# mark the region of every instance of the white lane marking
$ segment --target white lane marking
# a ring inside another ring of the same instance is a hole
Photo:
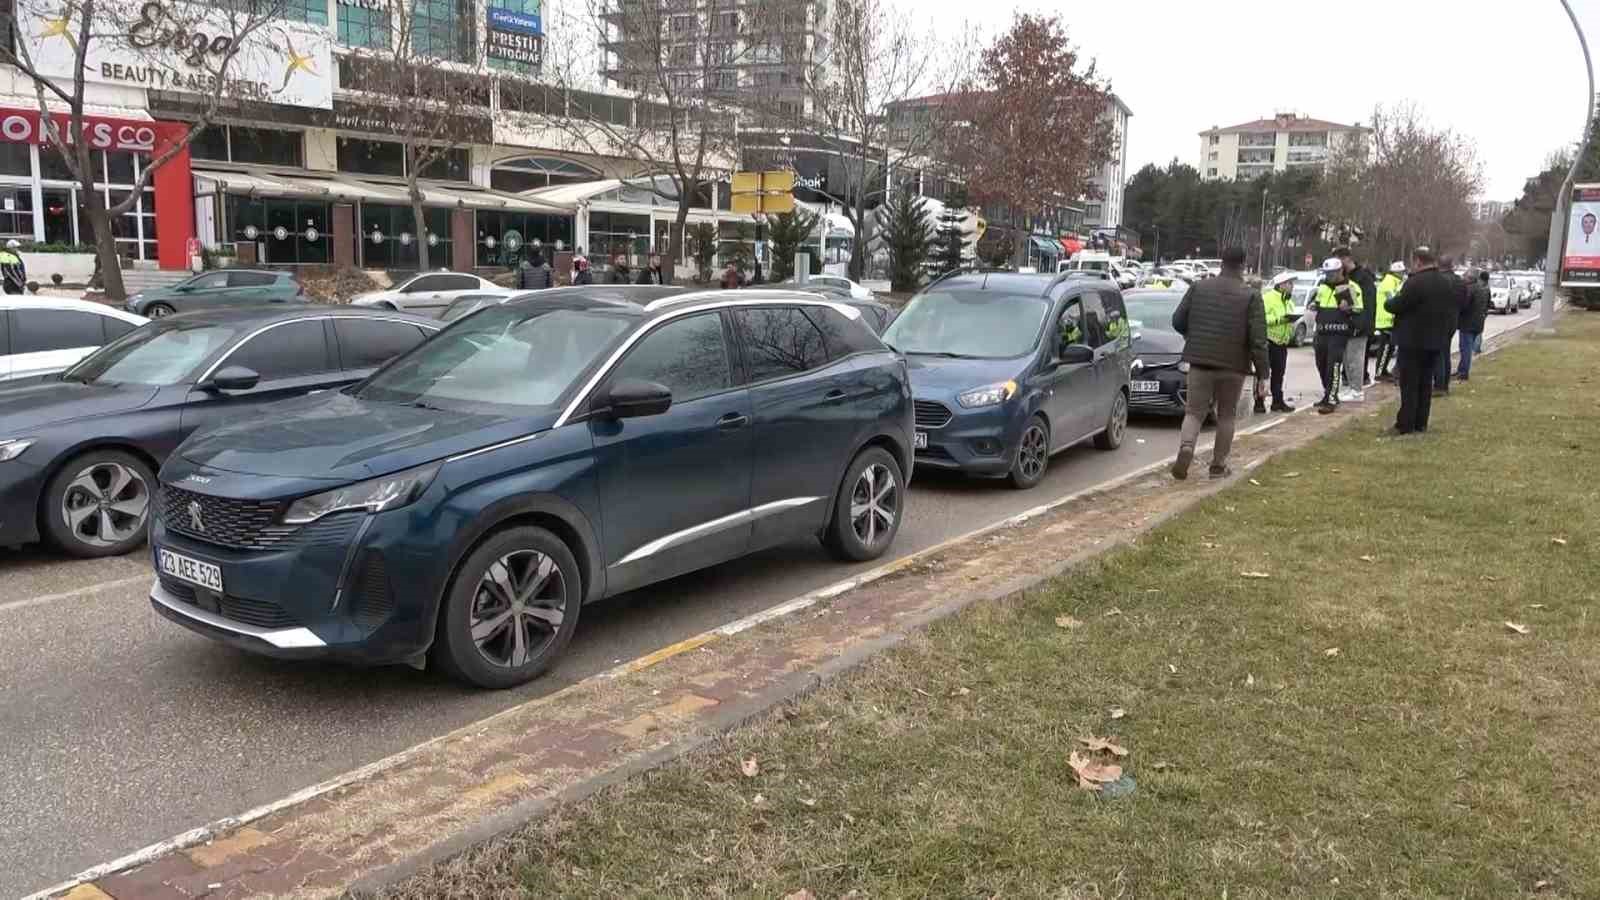
[[[139,584],[148,584],[151,577],[149,573],[100,583],[54,594],[43,595],[0,603],[0,613],[85,596],[103,591]]]

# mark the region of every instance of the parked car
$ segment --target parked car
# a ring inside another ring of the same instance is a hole
[[[1518,306],[1523,309],[1530,308],[1535,300],[1542,292],[1542,283],[1532,276],[1524,274],[1513,274],[1512,279],[1519,287]]]
[[[83,558],[128,553],[144,541],[159,465],[186,436],[202,426],[259,417],[266,403],[344,385],[368,375],[384,360],[417,345],[442,326],[436,321],[394,313],[299,305],[215,310],[158,319],[113,341],[61,374],[29,379],[0,387],[0,546],[46,539],[61,551]]]
[[[62,371],[103,345],[143,325],[148,319],[98,303],[35,296],[0,299],[0,387],[8,380],[28,378]]]
[[[884,341],[907,357],[916,409],[916,464],[1008,479],[1016,488],[1032,488],[1044,477],[1052,454],[1092,437],[1099,448],[1112,451],[1122,444],[1128,412],[1128,372],[1134,355],[1121,293],[1114,283],[1075,276],[975,273],[942,278],[913,298],[884,334]]]
[[[350,305],[374,307],[425,314],[436,314],[461,295],[470,292],[493,292],[501,289],[498,285],[477,275],[444,271],[419,273],[390,289],[360,294],[350,300]]]
[[[467,294],[453,302],[440,317],[442,321],[453,321],[487,306],[499,305],[510,302],[529,303],[563,304],[575,299],[582,303],[611,302],[641,306],[658,299],[684,293],[685,288],[668,285],[588,285],[532,290],[503,290],[494,294]]]
[[[859,301],[871,301],[875,299],[873,292],[864,286],[845,277],[825,274],[808,275],[808,284],[818,284],[838,286],[847,290],[852,299]]]
[[[717,291],[664,296],[647,304],[530,300],[484,308],[379,371],[354,389],[304,398],[264,416],[194,435],[162,467],[160,513],[152,523],[153,606],[165,617],[216,640],[272,656],[328,656],[369,663],[429,661],[475,686],[503,688],[527,681],[547,668],[574,633],[583,604],[789,541],[819,536],[843,560],[867,560],[885,553],[901,524],[914,420],[905,362],[874,337],[853,308],[790,291]]]
[[[894,308],[884,303],[871,299],[859,299],[845,286],[838,284],[845,279],[833,281],[820,281],[814,278],[803,285],[796,282],[783,282],[782,286],[786,289],[800,290],[815,294],[829,300],[851,306],[863,313],[863,322],[877,334],[881,334],[898,313]]]
[[[1320,281],[1320,273],[1313,271],[1295,272],[1295,279],[1292,285],[1290,298],[1293,314],[1298,315],[1292,334],[1290,347],[1297,347],[1312,343],[1315,333],[1315,316],[1310,306]]]
[[[1489,311],[1501,314],[1516,314],[1520,308],[1518,300],[1521,289],[1512,279],[1502,273],[1492,273],[1489,280],[1490,294]]]
[[[281,271],[241,269],[226,269],[203,272],[171,286],[152,288],[131,295],[125,302],[126,311],[153,318],[161,318],[177,312],[187,312],[226,306],[245,306],[272,303],[305,301],[304,289],[292,273]]]
[[[1141,289],[1124,293],[1124,300],[1133,337],[1134,358],[1130,366],[1130,408],[1132,412],[1159,415],[1182,416],[1185,412],[1187,363],[1180,361],[1186,339],[1172,328],[1171,319],[1186,291]]]
[[[499,288],[492,291],[477,291],[460,294],[438,313],[439,320],[443,322],[452,322],[484,307],[503,303],[512,298],[528,292],[513,289]]]

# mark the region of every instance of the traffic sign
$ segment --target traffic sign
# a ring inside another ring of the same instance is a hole
[[[731,211],[738,214],[752,214],[757,213],[776,214],[792,212],[794,208],[793,189],[795,180],[793,171],[769,171],[765,172],[734,172],[731,181]]]

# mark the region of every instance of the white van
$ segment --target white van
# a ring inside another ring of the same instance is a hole
[[[1068,260],[1058,263],[1057,272],[1078,271],[1095,271],[1110,272],[1112,268],[1112,258],[1109,253],[1093,251],[1079,251]]]

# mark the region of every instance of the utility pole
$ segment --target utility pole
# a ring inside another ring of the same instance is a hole
[[[1546,260],[1545,287],[1540,300],[1538,332],[1542,334],[1554,333],[1554,302],[1564,254],[1571,196],[1577,169],[1584,158],[1592,138],[1590,125],[1594,114],[1595,83],[1592,61],[1584,32],[1568,0],[1560,0],[1577,35],[1583,54],[1588,79],[1583,136],[1578,152],[1561,188],[1552,215],[1547,247]]]
[[[1266,244],[1266,222],[1268,190],[1265,186],[1262,193],[1262,206],[1260,236],[1260,249],[1258,255],[1258,273],[1264,278],[1267,274],[1267,268],[1265,256]]]

